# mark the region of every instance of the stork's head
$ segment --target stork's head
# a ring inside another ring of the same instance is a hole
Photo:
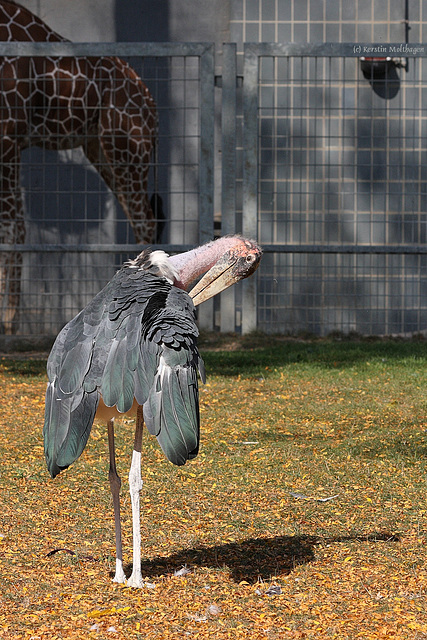
[[[190,292],[190,295],[193,299],[194,304],[197,305],[205,301],[241,280],[253,274],[258,267],[262,256],[262,250],[256,243],[247,239],[237,236],[229,237],[230,244],[225,251],[216,262]]]

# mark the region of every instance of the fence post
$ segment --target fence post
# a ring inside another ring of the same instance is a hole
[[[227,43],[223,45],[222,64],[222,116],[221,125],[222,129],[221,148],[221,231],[222,235],[232,234],[236,233],[236,219],[235,215],[236,209],[236,86],[237,80],[236,57],[236,43]],[[221,332],[234,332],[236,327],[235,306],[235,287],[230,287],[221,294],[221,308],[220,328]]]
[[[210,43],[200,57],[200,147],[199,170],[200,174],[199,211],[199,244],[204,243],[213,239],[214,225],[213,207],[214,195],[214,125],[215,121],[214,110],[214,45]]]
[[[205,243],[213,239],[214,235],[214,129],[215,124],[214,101],[215,64],[214,56],[215,50],[213,44],[209,44],[200,57],[200,146],[199,169],[199,244]],[[199,326],[205,330],[214,330],[214,304],[212,299],[202,304],[198,311]]]
[[[258,190],[258,92],[259,58],[252,44],[246,44],[244,48],[243,111],[243,209],[242,226],[243,234],[253,239],[257,239],[257,212]],[[242,314],[242,334],[248,333],[257,329],[257,278],[254,276],[243,281]]]

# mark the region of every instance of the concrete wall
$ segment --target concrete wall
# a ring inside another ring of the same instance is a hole
[[[224,41],[228,41],[230,36],[230,0],[172,0],[115,0],[41,0],[21,0],[21,4],[37,14],[52,28],[69,40],[80,42],[123,42],[127,41],[132,42],[216,42],[220,44]]]
[[[21,0],[21,4],[43,19],[50,27],[69,40],[79,42],[114,42],[116,38],[115,11],[115,0],[67,0]]]

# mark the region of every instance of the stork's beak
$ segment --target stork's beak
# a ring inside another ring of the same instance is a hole
[[[258,266],[261,257],[261,253],[243,257],[238,255],[233,251],[227,251],[219,260],[202,278],[190,292],[189,294],[193,300],[194,305],[196,306],[216,295],[254,272]]]

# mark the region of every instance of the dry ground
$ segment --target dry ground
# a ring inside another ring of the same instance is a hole
[[[79,461],[53,481],[45,469],[41,434],[46,380],[44,358],[6,357],[0,360],[0,386],[2,397],[0,440],[0,556],[1,562],[0,637],[8,640],[103,639],[291,639],[427,639],[426,413],[427,343],[387,341],[297,341],[253,336],[245,339],[204,337],[202,343],[209,383],[201,388],[202,448],[198,458],[181,469],[168,464],[154,440],[145,435],[143,453],[142,529],[144,589],[136,590],[113,584],[114,542],[112,507],[108,488],[106,431],[103,425],[95,425],[87,448]],[[131,562],[131,519],[126,479],[132,445],[133,421],[123,420],[117,423],[118,464],[123,478],[123,530],[126,562]]]

